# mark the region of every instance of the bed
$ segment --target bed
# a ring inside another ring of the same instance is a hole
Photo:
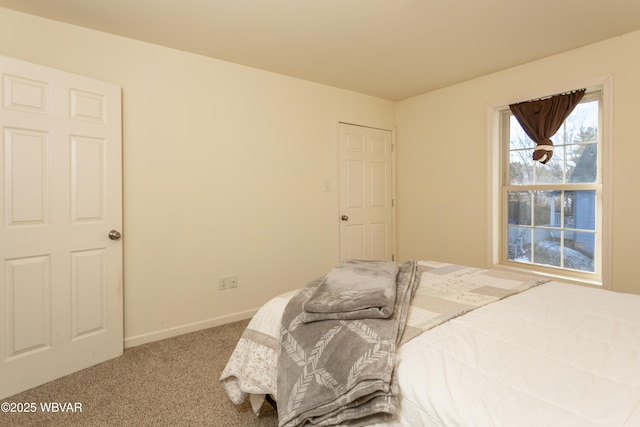
[[[438,262],[420,261],[415,263],[417,281],[395,355],[393,373],[399,405],[390,419],[378,422],[374,419],[364,425],[391,426],[640,426],[640,296],[607,291],[500,269],[485,270]],[[278,401],[278,361],[282,329],[281,320],[288,304],[303,291],[293,291],[272,299],[257,312],[245,330],[220,378],[231,400],[238,405],[248,398],[257,414],[266,398]]]

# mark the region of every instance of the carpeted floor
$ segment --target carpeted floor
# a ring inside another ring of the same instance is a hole
[[[249,320],[245,320],[127,349],[122,356],[2,400],[6,402],[35,403],[37,413],[12,413],[0,412],[0,425],[5,426],[197,426],[277,426],[277,412],[265,402],[261,418],[254,415],[247,400],[241,405],[234,405],[228,398],[218,379],[241,334]],[[41,406],[52,402],[70,403],[77,408],[76,402],[81,405],[82,412],[42,412]]]

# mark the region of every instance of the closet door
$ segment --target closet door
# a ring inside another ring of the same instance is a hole
[[[339,135],[340,225],[339,229],[340,259],[393,260],[393,204],[392,181],[392,131],[341,123]]]

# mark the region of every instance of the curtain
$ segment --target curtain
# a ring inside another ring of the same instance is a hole
[[[551,158],[553,154],[553,144],[550,138],[558,131],[562,124],[571,113],[583,97],[587,89],[581,89],[568,93],[555,95],[548,98],[523,102],[510,105],[510,109],[526,133],[536,144],[533,155],[533,160],[546,164]]]

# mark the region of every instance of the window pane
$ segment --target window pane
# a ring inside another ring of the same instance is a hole
[[[538,264],[554,266],[560,267],[561,261],[560,231],[541,228],[534,228],[534,262]]]
[[[555,146],[551,160],[545,164],[539,162],[535,162],[536,176],[536,183],[541,184],[563,184],[564,160],[564,146]]]
[[[535,191],[534,208],[534,226],[557,227],[561,227],[562,193],[559,191]]]
[[[508,191],[508,224],[525,225],[531,225],[531,192],[527,191]]]
[[[558,147],[563,146],[566,142],[566,134],[564,125],[558,130],[559,131],[550,138],[553,143],[554,147]],[[555,154],[555,149],[554,151],[554,156]]]
[[[575,203],[576,199],[575,195],[576,191],[565,191],[564,194],[563,204],[564,208],[564,226],[567,228],[575,228],[575,217],[574,213],[575,209]]]
[[[534,183],[534,164],[532,157],[533,149],[528,149],[526,150],[518,150],[510,152],[509,177],[509,185],[526,185]]]
[[[531,239],[531,229],[525,227],[509,226],[507,231],[508,237],[508,259],[513,261],[526,262],[531,263],[531,253],[530,249]]]
[[[596,194],[594,190],[585,190],[581,191],[567,192],[565,203],[565,226],[569,228],[575,228],[585,230],[595,230],[595,226]]]
[[[595,246],[595,234],[584,232],[566,231],[565,234],[564,267],[576,270],[594,272],[595,268],[594,250]]]
[[[567,181],[570,183],[593,183],[597,181],[597,144],[588,144],[586,145],[570,145],[566,147],[567,155]]]
[[[518,121],[515,116],[511,115],[510,118],[509,128],[510,132],[510,150],[513,150],[525,148],[531,148],[535,147],[535,143],[528,137]]]
[[[596,142],[598,137],[598,100],[592,100],[594,101],[585,102],[578,104],[574,110],[565,122],[568,136],[567,143],[578,142]]]

